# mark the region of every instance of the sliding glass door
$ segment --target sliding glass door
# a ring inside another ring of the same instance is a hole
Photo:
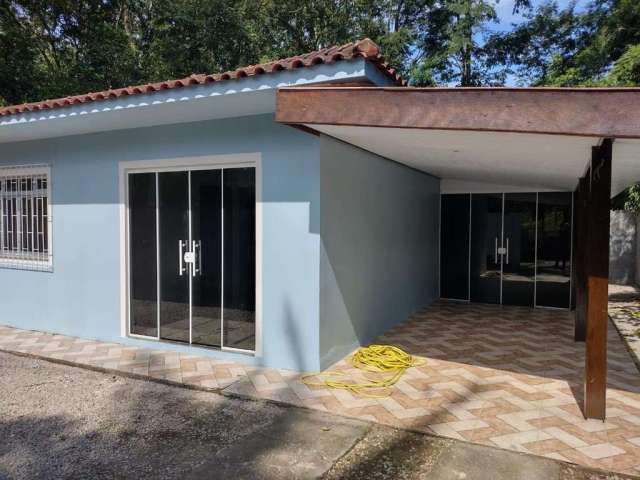
[[[207,346],[254,351],[255,347],[255,247],[256,243],[255,220],[255,167],[182,171],[129,173],[129,201],[130,333],[166,340]]]
[[[523,193],[443,194],[441,200],[441,235],[440,282],[442,298],[497,304],[570,308],[572,194],[568,192]]]

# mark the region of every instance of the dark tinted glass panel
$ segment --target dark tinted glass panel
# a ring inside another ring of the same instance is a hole
[[[501,255],[498,254],[498,249],[502,243],[502,194],[472,194],[471,223],[471,274],[470,283],[471,287],[470,296],[472,302],[493,303],[500,303]]]
[[[188,208],[188,172],[171,172],[169,173],[159,173],[159,201],[160,261],[160,336],[165,339],[188,342],[190,329],[189,315],[190,311],[189,300],[189,279],[190,272],[184,260],[184,252],[189,251]],[[184,245],[180,251],[179,241]]]
[[[506,193],[504,205],[504,244],[502,298],[503,304],[512,305],[533,306],[534,302],[535,268],[536,198],[536,193]]]
[[[441,249],[441,298],[469,300],[469,227],[470,205],[470,195],[466,194],[441,195],[441,237],[440,241]]]
[[[223,173],[224,239],[224,346],[249,350],[255,350],[255,183],[255,168],[245,168],[243,169],[225,169]]]
[[[191,171],[191,190],[192,234],[195,254],[195,274],[192,279],[192,343],[213,346],[221,346],[221,315],[222,235],[222,170],[217,170]]]
[[[538,234],[536,304],[540,306],[547,306],[565,308],[569,306],[571,248],[572,194],[568,192],[551,192],[538,194]]]
[[[157,337],[157,285],[156,198],[156,182],[155,173],[129,174],[129,202],[130,244],[130,333],[149,336]]]
[[[577,192],[572,192],[571,197],[572,195],[572,252],[575,252],[576,244],[577,240],[576,227],[576,215],[573,215],[573,213],[575,206]],[[575,310],[576,306],[576,285],[575,276],[576,274],[575,269],[572,268],[572,275],[570,284],[570,295],[571,303],[570,308]]]

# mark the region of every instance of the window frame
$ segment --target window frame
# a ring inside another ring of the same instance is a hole
[[[33,165],[0,165],[0,181],[4,181],[9,178],[18,178],[18,182],[23,177],[44,176],[46,180],[46,188],[45,193],[47,201],[46,212],[46,251],[44,258],[22,258],[18,255],[11,257],[4,250],[0,249],[0,269],[8,269],[53,272],[52,229],[52,203],[51,194],[52,190],[51,169],[49,165],[43,164],[35,164]],[[23,224],[22,219],[22,202],[18,200],[16,203],[17,207],[17,214],[18,221],[16,222],[18,230],[17,237],[21,237],[21,233]],[[0,202],[0,222],[4,222],[3,201]],[[0,200],[4,198],[7,193],[0,191]],[[18,193],[14,198],[20,199],[22,196]],[[1,231],[4,223],[0,224]]]

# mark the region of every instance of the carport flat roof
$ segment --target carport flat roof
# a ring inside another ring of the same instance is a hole
[[[539,189],[574,189],[578,178],[583,174],[591,156],[591,147],[600,144],[604,138],[617,139],[614,144],[612,195],[640,179],[640,88],[460,88],[328,87],[283,87],[277,94],[276,120],[331,136],[444,179],[470,181]]]

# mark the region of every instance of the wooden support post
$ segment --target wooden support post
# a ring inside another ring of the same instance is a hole
[[[575,240],[574,269],[574,273],[576,304],[574,330],[574,341],[585,341],[586,336],[587,287],[585,262],[586,256],[588,219],[587,214],[587,201],[589,194],[589,170],[586,175],[580,179],[576,190],[574,202],[575,208],[575,231],[574,236]]]
[[[586,418],[605,419],[606,407],[607,345],[608,301],[609,243],[612,141],[608,139],[596,150],[591,166],[589,180],[588,223],[586,261],[587,287],[587,319],[585,365],[585,380],[584,413]]]

